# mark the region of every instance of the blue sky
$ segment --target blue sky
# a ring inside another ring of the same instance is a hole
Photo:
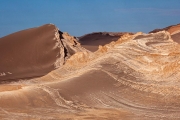
[[[61,31],[70,33],[72,35],[76,36],[80,36],[88,33],[101,31],[124,32],[136,32],[140,31],[144,32],[148,32],[156,28],[162,28],[171,25],[180,23],[180,0],[0,0],[0,37],[4,36],[17,31],[38,26],[48,23],[52,23],[56,25]]]

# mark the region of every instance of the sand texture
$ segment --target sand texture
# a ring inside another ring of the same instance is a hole
[[[16,79],[23,79],[35,77],[44,75],[55,69],[60,67],[65,63],[66,59],[75,53],[79,51],[83,51],[84,50],[79,44],[74,37],[70,36],[66,33],[63,33],[58,30],[58,28],[51,24],[46,24],[46,25],[17,32],[7,36],[0,38],[0,82],[7,80]]]
[[[180,45],[172,39],[172,37],[170,33],[166,31],[158,31],[160,32],[145,34],[140,32],[133,35],[128,33],[123,35],[116,40],[103,46],[99,46],[97,51],[93,52],[90,52],[81,47],[79,43],[74,43],[77,47],[68,47],[72,45],[70,41],[75,38],[65,33],[61,35],[60,38],[68,54],[63,65],[41,77],[32,78],[27,80],[16,80],[0,84],[0,118],[3,120],[17,120],[21,119],[38,120],[109,120],[180,120],[180,59]]]
[[[79,42],[81,43],[81,47],[82,46],[88,50],[92,51],[93,52],[97,50],[98,50],[99,45],[104,45],[109,43],[113,41],[115,41],[123,35],[127,33],[128,32],[95,32],[93,33],[87,34],[83,36],[79,37]],[[132,34],[131,32],[130,34]]]

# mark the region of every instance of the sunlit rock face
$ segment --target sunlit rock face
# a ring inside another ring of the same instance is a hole
[[[164,30],[170,33],[171,37],[175,42],[180,43],[180,24],[175,25],[170,26],[160,29],[156,29],[150,32],[150,33],[154,33],[159,31],[163,31]]]
[[[29,79],[30,80],[20,80],[2,84],[0,84],[0,117],[5,119],[21,119],[19,118],[28,119],[96,119],[110,119],[121,120],[132,119],[137,120],[141,119],[145,120],[160,119],[179,119],[180,103],[180,88],[179,84],[180,72],[180,45],[172,39],[171,33],[164,31],[154,33],[146,34],[140,32],[133,35],[129,34],[125,34],[115,41],[112,42],[103,46],[99,46],[99,49],[95,52],[89,52],[80,47],[80,44],[70,40],[75,39],[66,33],[61,34],[60,39],[68,52],[66,60],[62,66],[41,77]],[[74,50],[73,44],[79,46],[78,49]],[[69,46],[72,45],[69,49],[65,46]]]
[[[83,51],[79,44],[74,37],[71,36],[66,33],[60,32],[56,26],[52,24],[47,24],[42,26],[25,30],[17,32],[7,36],[0,38],[0,57],[1,55],[0,64],[0,81],[4,80],[19,79],[23,79],[35,77],[44,75],[51,71],[60,67],[65,63],[66,59],[75,53],[79,51]]]

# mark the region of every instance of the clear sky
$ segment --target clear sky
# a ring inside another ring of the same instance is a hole
[[[180,0],[0,0],[0,37],[4,36],[17,31],[42,25],[48,23],[52,23],[56,25],[61,31],[70,33],[72,35],[76,36],[80,36],[88,33],[101,31],[124,32],[136,32],[140,31],[144,32],[148,32],[156,28],[162,28],[171,25],[180,23]]]

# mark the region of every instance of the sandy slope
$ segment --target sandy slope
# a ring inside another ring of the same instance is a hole
[[[169,32],[162,31],[160,32],[148,34],[138,33],[134,35],[125,34],[115,42],[112,42],[104,46],[100,46],[96,52],[92,53],[87,51],[77,52],[68,59],[63,66],[53,71],[42,77],[28,80],[22,80],[4,84],[0,84],[0,115],[1,119],[58,119],[62,120],[71,119],[101,120],[106,119],[113,120],[157,120],[164,119],[162,120],[171,119],[176,120],[180,119],[180,88],[179,84],[180,72],[180,45],[172,40]]]
[[[104,45],[109,43],[113,41],[115,41],[119,38],[124,34],[127,32],[95,32],[93,33],[87,34],[83,36],[79,37],[79,41],[83,47],[93,52],[97,50],[98,50],[99,45]]]
[[[67,33],[63,33],[59,31],[57,27],[51,24],[47,24],[42,26],[25,30],[17,32],[7,36],[0,38],[0,83],[2,80],[21,79],[35,77],[44,75],[53,70],[62,66],[67,58],[69,57],[78,51],[80,51],[84,50],[84,49],[80,47],[79,43],[73,37],[68,35]]]

